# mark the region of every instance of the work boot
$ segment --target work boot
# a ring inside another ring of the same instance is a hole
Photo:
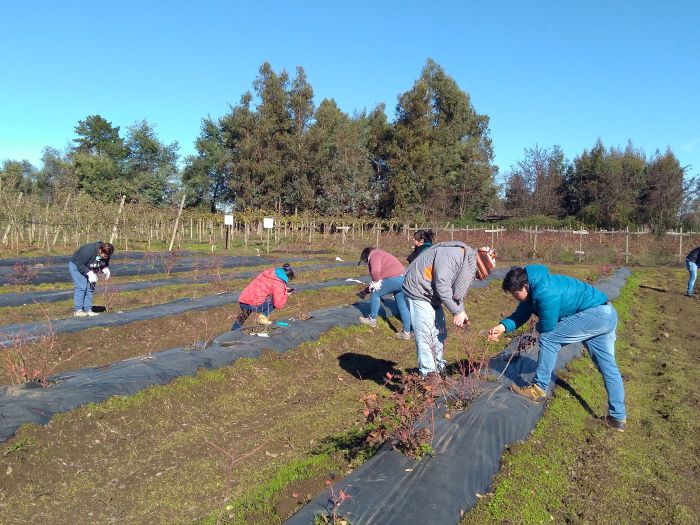
[[[82,310],[79,310],[74,312],[74,317],[87,317],[88,315],[88,313]]]
[[[259,312],[257,319],[257,324],[266,326],[272,324],[272,320],[271,322],[264,314],[260,313]]]
[[[514,384],[510,386],[510,390],[515,393],[529,399],[537,402],[546,398],[546,393],[539,386],[535,384],[529,385],[523,387],[519,387]]]
[[[395,338],[408,341],[409,340],[411,340],[411,332],[402,331],[400,332],[396,332],[394,335]]]
[[[376,328],[377,324],[376,319],[374,319],[370,317],[364,317],[360,316],[359,319],[360,323],[367,325],[373,328]]]
[[[608,415],[604,418],[604,422],[609,426],[619,432],[624,432],[626,429],[626,420],[619,420],[614,418]]]

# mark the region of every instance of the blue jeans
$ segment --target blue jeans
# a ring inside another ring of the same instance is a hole
[[[402,290],[404,280],[404,276],[395,276],[397,277],[386,278],[382,280],[382,284],[379,290],[371,293],[370,302],[370,310],[369,317],[376,320],[379,310],[381,297],[393,293],[398,307],[399,313],[403,326],[403,332],[410,332],[411,328],[411,319],[406,300],[406,297]]]
[[[540,334],[535,383],[546,392],[556,363],[557,355],[562,345],[584,341],[594,363],[602,375],[608,396],[609,415],[618,420],[626,420],[624,400],[624,388],[621,376],[617,366],[614,353],[616,336],[615,332],[618,318],[613,305],[607,304],[588,309],[560,320],[552,331]]]
[[[260,305],[251,305],[244,303],[239,303],[240,308],[241,310],[232,326],[231,330],[237,330],[241,329],[244,323],[253,312],[261,313],[267,316],[275,309],[273,304],[272,297],[268,296],[264,302]]]
[[[443,357],[444,342],[447,335],[445,316],[442,307],[435,308],[429,302],[408,298],[412,326],[415,335],[418,366],[419,372],[423,376],[431,372],[441,372],[447,364]]]
[[[697,276],[697,264],[687,259],[686,260],[686,266],[689,272],[689,278],[687,291],[687,295],[692,295]]]
[[[72,262],[69,262],[68,268],[74,284],[74,311],[78,311],[83,310],[87,312],[91,311],[94,291],[89,285],[87,277],[79,272],[76,265]]]

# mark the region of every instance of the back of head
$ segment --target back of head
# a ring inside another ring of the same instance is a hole
[[[370,253],[373,249],[372,247],[365,247],[361,253],[360,258],[358,262],[358,266],[361,264],[367,264]]]
[[[290,264],[286,263],[281,267],[287,276],[289,280],[295,279],[294,278],[294,272]]]
[[[105,255],[107,259],[108,258],[111,257],[114,251],[114,246],[110,243],[108,243],[100,242],[98,249],[98,251]]]
[[[522,290],[524,286],[529,284],[527,272],[523,267],[512,267],[505,276],[502,284],[502,288],[505,292],[512,293]]]
[[[419,241],[428,242],[432,244],[434,232],[430,229],[426,230],[421,229],[414,232],[414,240]]]

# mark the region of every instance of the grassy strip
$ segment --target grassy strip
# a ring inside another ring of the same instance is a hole
[[[527,442],[515,445],[504,456],[501,470],[494,480],[495,489],[464,517],[462,524],[507,523],[529,524],[548,523],[698,523],[697,495],[690,504],[676,487],[687,487],[684,493],[697,494],[698,482],[694,473],[698,465],[696,440],[698,427],[697,390],[691,376],[697,377],[692,357],[682,356],[671,374],[669,364],[655,350],[659,339],[653,336],[668,320],[658,309],[658,304],[639,300],[640,273],[635,273],[629,280],[615,304],[620,318],[617,347],[618,361],[625,381],[630,428],[622,435],[594,421],[582,402],[587,403],[598,417],[607,413],[607,399],[601,378],[590,359],[576,359],[563,377],[577,396],[561,388],[557,389],[547,411]],[[662,388],[647,379],[665,369],[671,386]],[[669,409],[667,416],[660,415],[656,400],[660,391]],[[683,396],[692,395],[696,402],[690,406],[683,403]]]

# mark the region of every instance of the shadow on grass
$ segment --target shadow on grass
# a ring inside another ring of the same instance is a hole
[[[396,374],[400,372],[395,367],[397,363],[393,361],[382,359],[378,359],[368,355],[351,352],[347,352],[342,354],[338,357],[338,361],[341,368],[360,380],[370,380],[380,385],[385,385],[388,373]],[[390,388],[389,384],[386,388]]]
[[[579,402],[579,403],[586,411],[590,415],[594,418],[600,418],[592,409],[585,399],[579,395],[573,387],[566,381],[558,377],[555,377],[554,381],[557,386],[563,389]]]

